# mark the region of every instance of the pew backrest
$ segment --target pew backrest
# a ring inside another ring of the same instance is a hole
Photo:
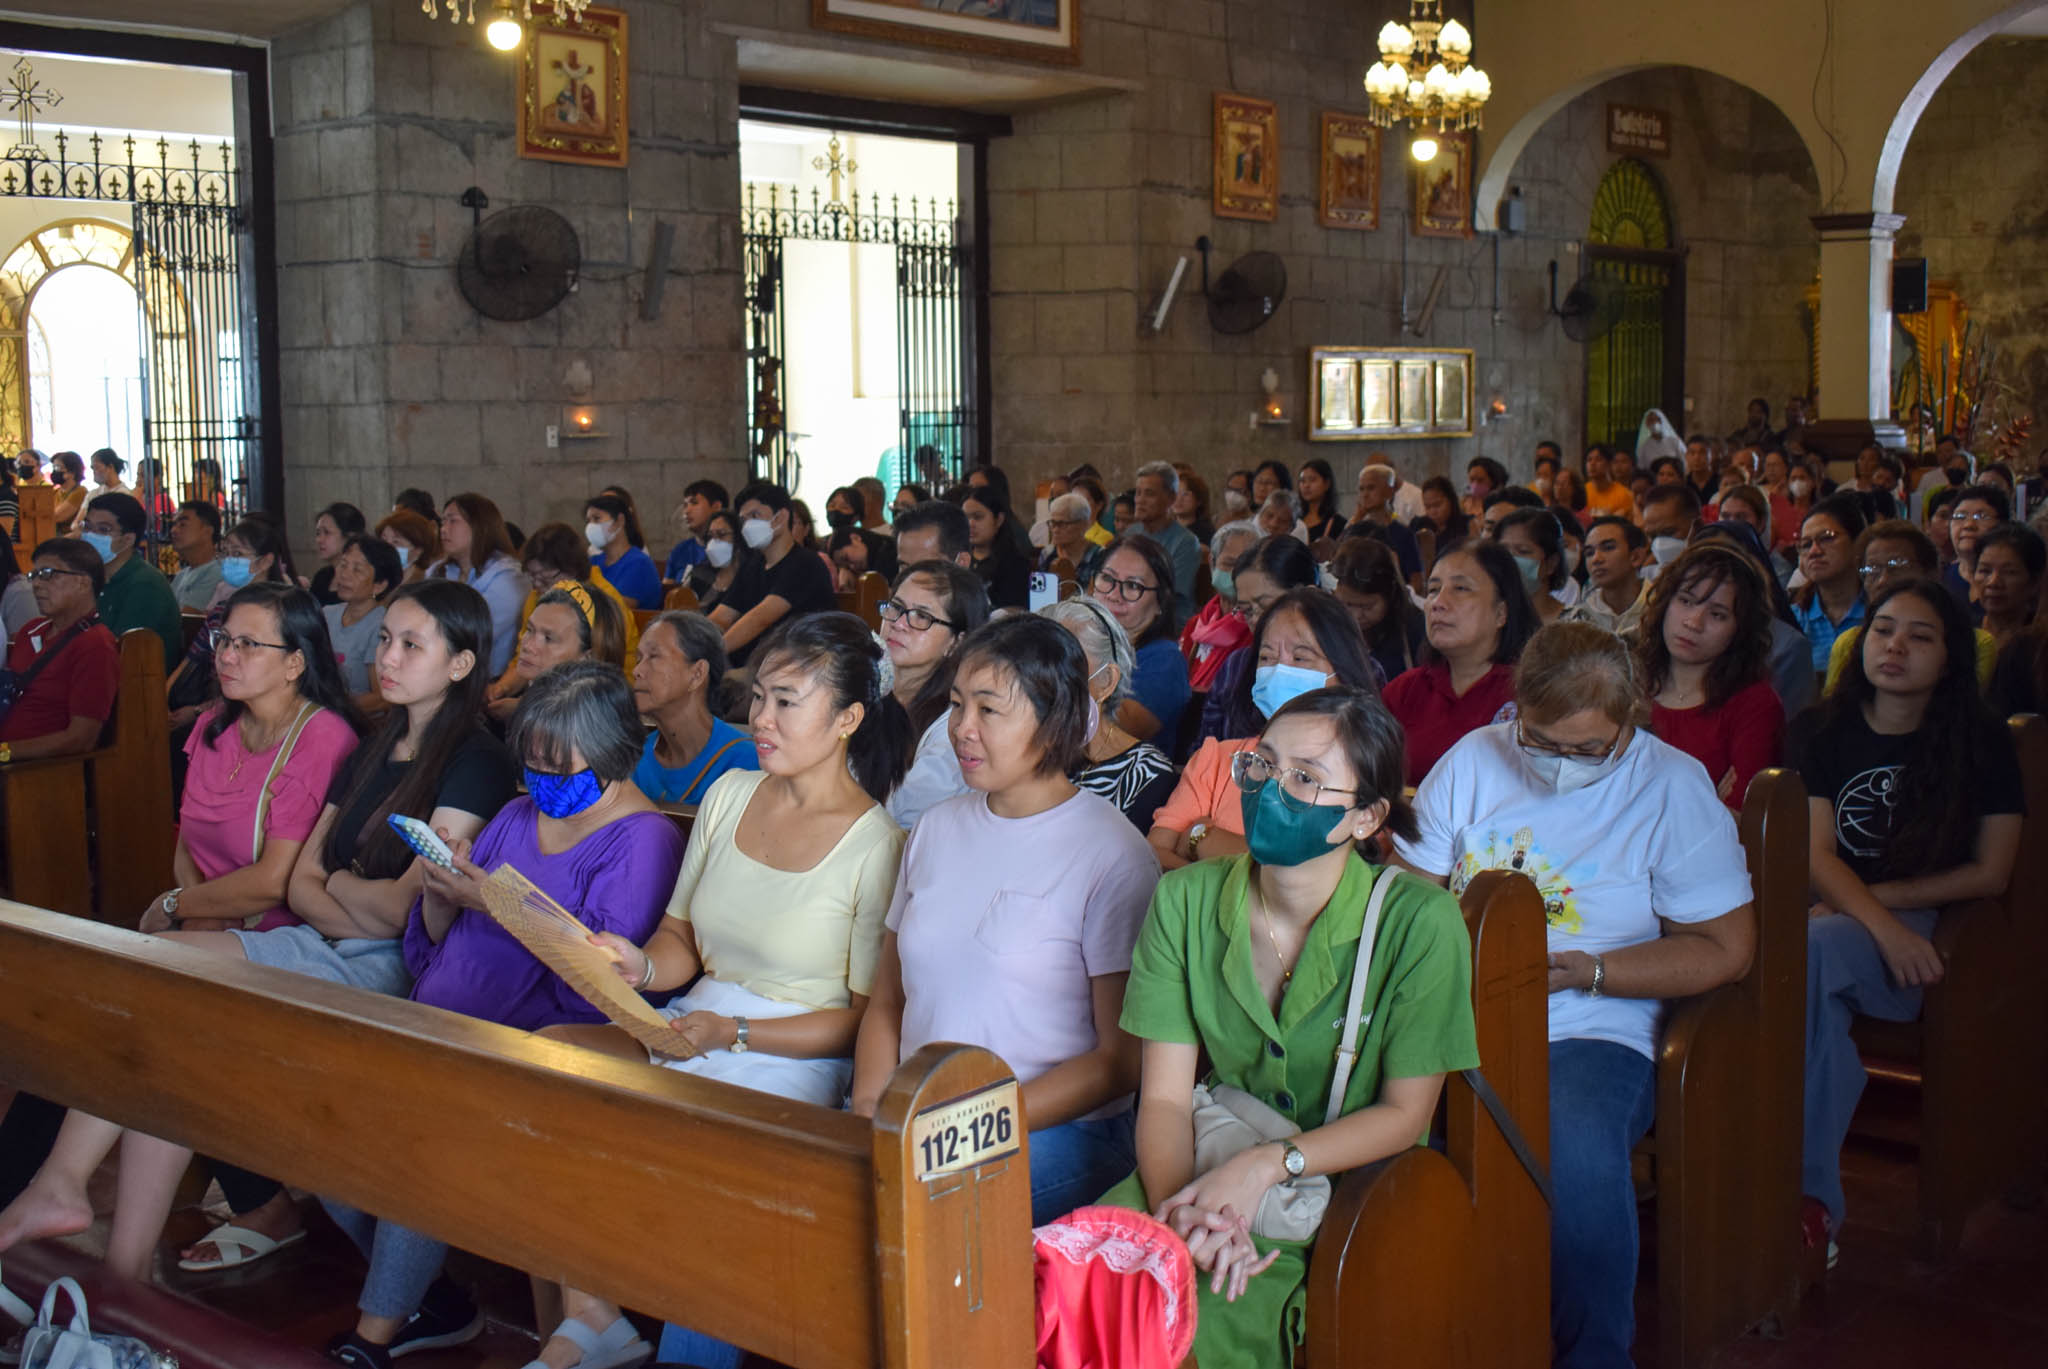
[[[799,1369],[929,1369],[966,1364],[1025,1369],[1034,1349],[1028,1165],[1020,1127],[1017,1149],[959,1172],[926,1176],[925,1130],[953,1104],[1016,1088],[1005,1065],[979,1049],[934,1044],[899,1068],[872,1125],[850,1115],[607,1056],[481,1021],[14,904],[0,902],[0,1080],[396,1220],[476,1253],[694,1327]]]
[[[152,630],[131,628],[120,639],[121,676],[114,709],[99,750],[87,757],[86,766],[93,810],[97,873],[96,914],[102,921],[132,927],[152,900],[172,887],[177,818],[171,788],[169,720],[161,639]]]

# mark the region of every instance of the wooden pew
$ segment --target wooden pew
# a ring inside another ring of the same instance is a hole
[[[194,642],[205,627],[206,615],[198,610],[186,608],[181,610],[181,624],[184,648],[189,652]]]
[[[408,1224],[485,1257],[583,1287],[802,1369],[947,1369],[961,1365],[1026,1369],[1034,1353],[1028,1165],[1023,1149],[958,1174],[922,1180],[914,1120],[931,1109],[1015,1084],[1002,1062],[980,1049],[934,1044],[898,1069],[873,1122],[536,1038],[511,1029],[12,904],[0,904],[0,1079]],[[678,1242],[691,1230],[720,1238]]]
[[[1456,1076],[1447,1081],[1443,1106],[1445,1149],[1415,1149],[1340,1179],[1309,1266],[1306,1360],[1309,1369],[1348,1369],[1360,1365],[1399,1365],[1406,1369],[1539,1369],[1549,1363],[1549,1223],[1543,1199],[1471,1089]],[[1548,1162],[1547,930],[1540,895],[1525,875],[1491,870],[1476,877],[1460,899],[1473,941],[1473,1008],[1483,1071],[1541,1161]]]
[[[114,710],[96,749],[70,756],[17,761],[0,768],[0,825],[4,825],[8,889],[16,898],[71,915],[133,923],[150,900],[170,887],[175,816],[170,803],[168,720],[161,642],[153,632],[139,629],[124,634],[120,642],[120,675]]]
[[[880,606],[892,593],[889,581],[877,572],[868,570],[859,578],[852,593],[852,605],[847,610],[862,619],[874,633],[881,629]]]
[[[2027,811],[2018,853],[2005,896],[1944,907],[1932,938],[1945,963],[1944,979],[1926,991],[1921,1019],[1907,1024],[1859,1019],[1854,1031],[1871,1079],[1918,1090],[1918,1242],[1923,1259],[1940,1260],[1954,1255],[1970,1214],[2018,1182],[2037,1178],[2044,1152],[2043,1093],[2048,1063],[2048,1024],[2038,980],[2048,932],[2042,889],[2048,881],[2048,718],[2023,714],[2010,721],[2026,791]],[[1870,1130],[1869,1108],[1855,1122],[1856,1130]]]
[[[50,485],[17,485],[15,489],[19,511],[17,535],[13,538],[18,567],[25,573],[33,567],[33,549],[39,544],[56,536],[55,507],[56,490]]]
[[[1647,1160],[1654,1187],[1654,1279],[1657,1303],[1657,1364],[1663,1369],[1694,1369],[1744,1333],[1768,1321],[1789,1330],[1803,1293],[1799,1228],[1806,966],[1808,799],[1797,773],[1772,768],[1755,776],[1744,807],[1741,830],[1758,920],[1758,944],[1750,971],[1741,981],[1674,1004],[1664,1023],[1657,1073],[1657,1121],[1637,1156]]]
[[[668,591],[664,599],[663,607],[665,611],[696,611],[699,606],[698,596],[687,584],[679,584]]]

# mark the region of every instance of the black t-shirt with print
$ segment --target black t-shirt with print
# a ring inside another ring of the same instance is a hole
[[[425,821],[434,809],[444,808],[470,813],[488,822],[516,794],[521,770],[502,742],[479,727],[450,759],[428,813],[419,815]],[[346,812],[337,812],[335,828],[339,838],[334,848],[343,869],[360,857],[365,825],[410,770],[411,762],[393,762],[388,755],[378,763],[375,777]],[[383,843],[385,855],[397,863],[395,869],[364,868],[365,878],[396,878],[411,863],[412,851],[407,847]],[[356,778],[354,763],[337,770],[325,802],[339,806]]]

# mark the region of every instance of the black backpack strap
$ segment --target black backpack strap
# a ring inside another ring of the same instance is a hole
[[[1540,1162],[1514,1119],[1478,1068],[1461,1070],[1459,1074],[1482,1104],[1511,1150],[1538,1190],[1548,1208],[1554,1208],[1553,1194],[1547,1170]]]

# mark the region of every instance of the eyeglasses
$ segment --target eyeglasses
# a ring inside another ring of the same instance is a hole
[[[1272,606],[1274,599],[1266,600],[1240,600],[1230,609],[1231,614],[1250,624],[1255,624]]]
[[[33,582],[38,581],[46,582],[58,576],[77,576],[81,578],[91,578],[86,573],[53,566],[37,568],[29,572],[25,578]]]
[[[1912,567],[1916,564],[1914,558],[1907,556],[1897,556],[1878,562],[1866,563],[1860,567],[1860,574],[1865,577],[1873,577]]]
[[[1955,512],[1950,515],[1952,522],[1971,523],[1995,523],[2001,521],[1999,517],[1993,510],[1981,509],[1970,513]]]
[[[878,605],[878,614],[884,622],[893,622],[900,618],[906,621],[913,630],[922,632],[928,630],[935,625],[957,630],[958,623],[941,618],[924,608],[909,605],[896,598],[892,598]]]
[[[291,649],[286,644],[265,642],[245,636],[232,636],[223,629],[215,629],[208,634],[208,640],[216,656],[232,650],[238,657],[259,648],[266,648],[287,651]]]
[[[1598,761],[1604,761],[1615,752],[1621,742],[1626,726],[1618,727],[1615,736],[1604,744],[1589,744],[1573,746],[1560,746],[1542,738],[1531,738],[1519,717],[1516,721],[1516,737],[1518,746],[1529,755],[1565,757]]]
[[[1123,580],[1106,570],[1098,572],[1093,581],[1093,589],[1096,594],[1108,598],[1117,598],[1127,602],[1137,602],[1147,594],[1156,592],[1157,587],[1137,579]]]
[[[1827,547],[1839,539],[1840,534],[1833,532],[1824,532],[1800,538],[1795,545],[1801,554],[1817,549]]]
[[[1325,792],[1356,796],[1361,792],[1356,789],[1342,789],[1324,785],[1313,776],[1299,769],[1277,766],[1255,751],[1241,751],[1232,756],[1231,773],[1233,781],[1242,792],[1253,793],[1262,789],[1268,780],[1278,776],[1283,796],[1305,806],[1317,805]]]

